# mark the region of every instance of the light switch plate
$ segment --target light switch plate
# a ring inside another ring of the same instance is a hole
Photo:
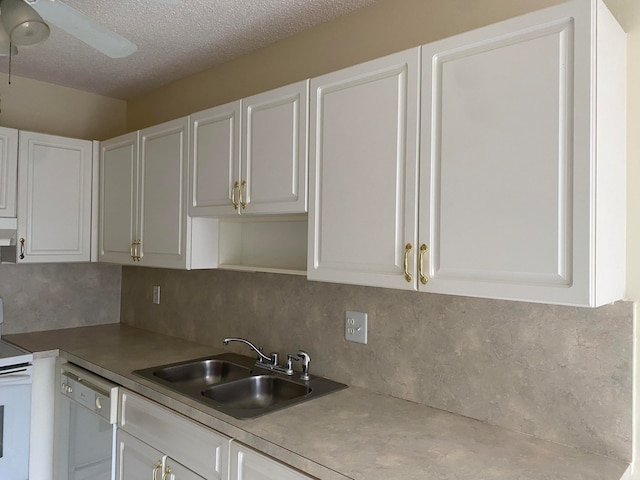
[[[347,341],[365,344],[367,344],[368,338],[368,316],[366,312],[346,311],[345,316],[345,337]]]

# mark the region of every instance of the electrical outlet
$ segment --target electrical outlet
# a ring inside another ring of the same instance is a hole
[[[156,304],[160,304],[160,286],[158,285],[154,285],[153,288],[153,303]]]
[[[345,316],[345,337],[347,341],[365,344],[367,344],[368,338],[368,317],[367,313],[351,311],[346,311]]]

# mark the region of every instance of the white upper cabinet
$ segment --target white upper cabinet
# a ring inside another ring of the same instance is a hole
[[[309,250],[307,271],[308,279],[407,289],[415,288],[415,284],[406,282],[404,274],[405,244],[415,247],[416,239],[418,145],[417,141],[420,49],[416,48],[316,78],[311,80],[310,127]]]
[[[307,211],[308,130],[308,95],[309,81],[303,81],[243,99],[241,168],[238,177],[240,182],[239,211],[243,213],[303,213]]]
[[[99,257],[100,261],[124,264],[133,263],[133,255],[134,243],[138,237],[137,216],[138,166],[138,155],[139,135],[137,131],[101,143],[100,168],[100,202]]]
[[[573,1],[428,45],[423,46],[419,242],[429,249],[422,264],[427,285],[420,283],[420,289],[433,292],[553,303],[598,306],[624,297],[625,205],[625,35],[601,1]]]
[[[17,183],[17,167],[18,145],[18,130],[8,128],[4,127],[0,127],[0,217],[16,217]]]
[[[138,213],[139,233],[138,255],[140,265],[184,268],[187,262],[187,194],[189,123],[188,117],[157,125],[140,131],[140,156],[139,209]]]
[[[92,220],[93,142],[29,132],[20,132],[18,168],[19,172],[18,225],[17,236],[18,240],[17,263],[72,262],[87,262],[91,260]]]
[[[192,216],[251,214],[278,214],[305,213],[307,208],[308,81],[303,81],[244,99],[197,113],[192,115],[191,187],[189,211]]]
[[[310,131],[311,140],[308,279],[492,298],[575,305],[596,306],[624,298],[625,257],[625,74],[626,36],[600,0],[576,0],[423,46],[421,62],[415,49],[311,80]],[[420,97],[415,83],[421,78]],[[419,144],[419,169],[415,166]],[[421,98],[418,121],[417,98]]]
[[[232,200],[237,203],[236,197],[237,193],[234,185],[240,161],[240,134],[241,100],[233,102],[196,113],[191,115],[190,171],[191,179],[189,214],[193,216],[222,215],[233,212]]]
[[[217,225],[214,219],[199,219],[194,223],[187,213],[189,117],[185,117],[106,141],[101,144],[100,176],[101,192],[100,217],[100,261],[156,267],[186,269],[215,267],[217,260]]]

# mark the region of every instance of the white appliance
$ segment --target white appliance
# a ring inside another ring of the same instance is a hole
[[[117,398],[118,386],[71,363],[63,363],[58,370],[58,394],[56,400],[56,414],[54,456],[54,479],[59,480],[113,480],[115,475],[115,437],[117,425]]]
[[[32,365],[33,355],[0,339],[0,480],[29,480],[29,452],[32,378]],[[0,298],[0,325],[3,321],[3,304]]]

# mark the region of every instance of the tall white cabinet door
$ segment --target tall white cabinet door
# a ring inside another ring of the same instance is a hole
[[[29,132],[20,132],[19,159],[18,242],[18,262],[27,263],[90,261],[91,235],[92,167],[92,142]]]
[[[242,213],[303,213],[307,211],[308,122],[308,98],[309,80],[300,82],[243,99],[242,132],[243,145],[240,181],[241,205]]]
[[[497,298],[572,304],[592,304],[592,277],[595,221],[593,216],[595,157],[592,147],[596,143],[591,123],[593,109],[592,60],[591,4],[574,1],[455,37],[423,46],[423,80],[420,199],[420,243],[429,247],[425,265],[429,283],[420,287],[427,291]],[[609,218],[624,216],[623,201],[620,212],[609,211]],[[607,159],[613,167],[620,159]],[[625,234],[615,227],[621,241]],[[608,195],[603,189],[597,195]]]
[[[133,263],[133,242],[137,239],[136,214],[137,210],[138,150],[138,132],[133,132],[101,143],[100,168],[100,200],[99,215],[100,219],[99,236],[99,261],[123,264]]]
[[[230,452],[230,480],[310,480],[312,478],[285,465],[250,449],[232,440]]]
[[[240,132],[241,100],[233,102],[196,113],[191,115],[190,193],[189,212],[190,216],[211,216],[237,213],[237,209],[233,209],[232,196],[238,194],[237,189],[233,191],[234,184],[239,177],[238,171],[240,159]]]
[[[407,289],[415,289],[415,272],[417,180],[418,153],[417,148],[418,102],[420,51],[416,48],[310,80],[310,183],[308,279]],[[409,243],[410,251],[404,249]],[[404,266],[407,262],[407,276]]]
[[[4,127],[0,127],[0,217],[16,217],[17,185],[17,167],[18,145],[18,130],[8,128]]]
[[[189,136],[189,117],[179,119],[148,128],[140,131],[140,208],[139,212],[140,238],[139,265],[172,268],[185,268],[187,260],[188,231],[187,204],[188,148]]]

